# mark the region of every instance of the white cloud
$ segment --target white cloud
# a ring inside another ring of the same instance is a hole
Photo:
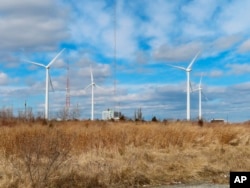
[[[243,82],[245,83],[241,83],[233,86],[231,87],[233,88],[240,91],[249,91],[250,86],[250,82]],[[243,99],[242,97],[241,99]]]
[[[99,51],[100,49],[103,53],[112,52],[113,50],[113,11],[112,7],[105,9],[106,5],[106,1],[88,1],[84,2],[84,7],[83,2],[77,1],[79,2],[74,2],[73,8],[74,12],[72,12],[72,19],[69,25],[73,42],[77,44],[85,44],[90,47],[95,48]],[[94,6],[94,11],[93,9]]]
[[[210,77],[214,77],[212,78],[216,77],[220,77],[223,76],[224,72],[221,70],[213,70],[207,74],[206,75]]]
[[[3,85],[7,84],[9,79],[7,74],[3,72],[0,72],[0,84]]]
[[[190,43],[184,44],[177,46],[162,45],[159,49],[156,50],[154,55],[156,59],[159,59],[167,61],[191,61],[194,56],[201,50],[202,50],[202,43],[197,42],[194,42]]]
[[[241,0],[243,1],[230,1],[230,3],[225,3],[221,10],[221,13],[217,20],[217,24],[220,26],[221,30],[224,34],[230,35],[235,34],[243,34],[248,33],[249,28],[250,30],[250,25],[249,21],[250,13],[248,10],[250,7],[250,1],[246,0]]]
[[[242,37],[239,35],[228,35],[230,36],[225,36],[217,38],[214,42],[213,40],[211,47],[213,51],[216,50],[216,51],[220,51],[227,50],[233,47],[236,43],[240,41]]]
[[[47,1],[36,2],[28,0],[22,1],[12,0],[14,1],[6,1],[0,3],[0,9],[3,13],[0,17],[0,23],[3,27],[0,28],[1,50],[13,49],[18,51],[22,48],[29,48],[30,50],[41,49],[53,49],[57,48],[57,44],[63,39],[65,39],[69,36],[67,32],[66,20],[66,11],[62,11],[63,7],[61,9],[55,8],[58,6],[55,2]]]
[[[196,22],[200,24],[202,24],[205,22],[210,22],[212,17],[213,16],[216,9],[219,5],[218,1],[216,0],[209,0],[211,1],[203,0],[195,0],[187,3],[182,6],[182,10],[185,15],[188,16],[189,21]]]
[[[226,67],[230,69],[229,72],[229,74],[234,75],[241,75],[245,74],[250,73],[250,64],[246,63],[239,64],[233,63],[235,64],[227,64]]]
[[[248,39],[242,43],[239,47],[238,51],[241,53],[249,52],[250,50],[250,39]]]
[[[140,35],[151,38],[152,39],[150,43],[153,49],[157,48],[164,43],[168,42],[170,40],[169,35],[175,29],[173,26],[176,20],[175,10],[176,6],[175,4],[169,1],[161,1],[157,0],[159,1],[149,1],[149,2],[145,4],[146,12],[149,19],[145,21],[141,24],[136,26],[135,30],[137,30],[141,33],[137,34]]]

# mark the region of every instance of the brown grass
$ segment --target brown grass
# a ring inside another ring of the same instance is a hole
[[[138,187],[146,185],[164,185],[182,183],[215,183],[228,184],[230,171],[250,171],[250,126],[241,124],[225,125],[205,124],[202,128],[195,123],[181,122],[166,123],[130,122],[77,121],[69,122],[51,122],[46,127],[43,122],[25,123],[17,123],[13,126],[1,126],[0,131],[0,187]]]

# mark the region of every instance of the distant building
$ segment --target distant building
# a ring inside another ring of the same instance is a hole
[[[119,112],[114,112],[113,110],[109,110],[109,109],[105,111],[102,111],[102,120],[109,120],[114,119],[115,120],[119,120],[119,119],[121,115],[121,113]]]
[[[103,111],[102,112],[102,120],[109,120],[114,118],[114,114],[113,111],[108,109],[109,110]]]
[[[226,121],[223,119],[213,119],[212,118],[211,123],[224,123]]]

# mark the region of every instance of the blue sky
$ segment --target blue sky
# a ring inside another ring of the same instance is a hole
[[[125,115],[132,118],[136,109],[141,108],[145,119],[150,119],[154,116],[160,119],[171,118],[186,119],[186,76],[185,72],[170,68],[167,64],[187,67],[190,62],[197,52],[201,49],[201,53],[194,65],[191,74],[191,80],[193,88],[198,87],[200,76],[203,72],[203,91],[209,100],[202,99],[204,119],[221,118],[234,122],[246,121],[249,119],[250,103],[250,25],[249,18],[250,0],[239,1],[223,0],[179,0],[175,1],[165,0],[116,0],[116,18],[114,19],[114,0],[85,0],[81,1],[51,0],[36,1],[30,0],[0,1],[0,101],[2,108],[12,107],[14,111],[23,110],[25,101],[33,109],[34,113],[43,112],[45,80],[45,70],[29,64],[24,61],[25,59],[46,64],[62,49],[66,48],[64,52],[52,66],[50,70],[52,80],[55,91],[50,93],[50,111],[52,116],[65,106],[67,63],[70,67],[70,82],[71,108],[78,106],[81,110],[81,117],[87,120],[90,116],[91,90],[85,88],[90,82],[90,74],[89,67],[92,66],[95,82],[103,88],[95,89],[95,117],[100,119],[102,111],[115,106]],[[191,118],[195,119],[198,115],[198,93],[194,91],[191,95]],[[114,63],[114,20],[116,24],[116,63]],[[114,97],[114,78],[116,85],[116,97]]]

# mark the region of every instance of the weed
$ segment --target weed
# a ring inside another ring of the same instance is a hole
[[[147,185],[172,184],[176,182],[192,183],[196,182],[227,183],[228,179],[228,173],[233,170],[250,171],[250,156],[249,143],[250,145],[249,126],[240,124],[230,125],[211,125],[204,122],[202,128],[195,123],[183,122],[136,122],[137,126],[132,122],[124,121],[120,122],[88,121],[72,121],[52,122],[52,128],[42,125],[43,121],[27,122],[21,122],[17,121],[15,126],[0,126],[0,187],[123,187],[139,187]]]

